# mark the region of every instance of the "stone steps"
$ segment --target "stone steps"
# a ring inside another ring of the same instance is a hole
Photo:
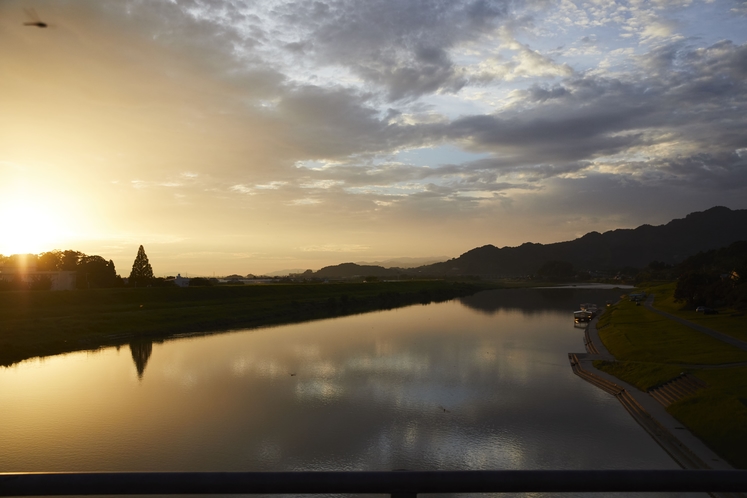
[[[690,374],[681,374],[681,375],[661,385],[651,389],[648,392],[651,396],[664,406],[667,407],[678,401],[694,394],[708,385],[705,382]]]
[[[656,420],[650,414],[626,389],[583,368],[580,363],[575,353],[569,353],[569,359],[574,373],[588,382],[615,396],[622,405],[633,417],[654,439],[683,469],[709,469],[710,467],[704,462]],[[711,496],[725,497],[727,495],[711,493]]]

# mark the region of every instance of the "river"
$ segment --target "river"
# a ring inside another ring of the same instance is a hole
[[[677,466],[622,408],[614,398],[573,375],[566,353],[583,351],[583,330],[574,326],[571,313],[580,302],[616,299],[622,290],[493,290],[458,300],[297,324],[174,339],[159,343],[145,342],[27,361],[0,370],[0,472],[35,471],[180,471],[522,469],[673,469]]]

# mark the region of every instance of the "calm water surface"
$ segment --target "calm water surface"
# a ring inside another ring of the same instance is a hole
[[[0,471],[199,471],[457,469],[553,469],[678,468],[611,396],[576,377],[568,366],[567,352],[583,352],[583,330],[575,328],[570,315],[580,302],[613,299],[623,291],[559,290],[488,291],[462,300],[292,325],[132,345],[29,361],[0,370]]]

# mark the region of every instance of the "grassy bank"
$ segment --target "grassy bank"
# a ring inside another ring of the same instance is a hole
[[[747,367],[730,365],[737,362],[747,362],[747,353],[682,325],[628,301],[623,301],[609,309],[598,323],[600,338],[618,361],[612,362],[595,362],[595,366],[645,391],[669,381],[684,372],[692,374],[706,382],[708,387],[671,405],[667,410],[715,451],[737,468],[747,468],[747,395]],[[656,303],[670,303],[673,286],[657,288]],[[727,316],[733,320],[740,320],[742,328],[747,325],[744,317]],[[706,327],[716,322],[706,322]]]
[[[747,361],[747,353],[711,337],[633,303],[624,299],[605,313],[598,323],[599,333],[603,342],[618,360],[675,364],[705,364],[712,365]]]
[[[686,310],[682,309],[683,305],[675,301],[673,296],[676,283],[666,284],[648,287],[646,291],[655,295],[655,307],[661,310],[675,315],[747,342],[747,319],[743,313],[736,310],[725,308],[719,309],[719,313],[706,315],[692,310]]]
[[[0,299],[0,365],[8,365],[29,358],[126,343],[139,337],[157,339],[190,332],[210,332],[273,324],[290,323],[307,320],[444,300],[468,295],[490,287],[486,284],[459,283],[443,281],[409,281],[397,282],[318,284],[288,284],[179,288],[139,288],[105,289],[53,292],[2,292]]]

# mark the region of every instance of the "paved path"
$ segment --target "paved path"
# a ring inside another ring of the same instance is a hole
[[[644,304],[646,308],[667,318],[675,321],[702,333],[706,334],[714,338],[743,350],[747,352],[747,342],[735,338],[728,335],[698,324],[677,316],[657,309],[653,307],[654,295],[649,295]]]
[[[690,452],[694,454],[711,469],[725,470],[734,469],[729,464],[715,453],[671,415],[666,410],[662,405],[646,392],[641,391],[635,387],[607,373],[597,369],[593,365],[594,360],[614,360],[614,358],[605,347],[600,338],[596,326],[597,319],[594,319],[587,328],[589,340],[600,354],[576,354],[580,366],[584,369],[623,388],[654,420],[668,432],[670,436],[681,442]],[[676,458],[677,463],[686,468],[691,467],[684,462]],[[660,440],[654,437],[658,444],[662,444]]]
[[[587,354],[577,354],[578,361],[582,368],[602,378],[623,388],[645,411],[652,418],[669,433],[670,437],[679,442],[691,453],[697,456],[705,465],[694,467],[685,463],[663,445],[664,449],[684,468],[700,468],[707,467],[717,470],[730,470],[734,468],[719,456],[671,415],[667,412],[664,406],[647,393],[640,391],[635,387],[607,373],[597,369],[593,365],[593,361],[600,358]],[[657,443],[661,444],[660,440],[654,437]]]

